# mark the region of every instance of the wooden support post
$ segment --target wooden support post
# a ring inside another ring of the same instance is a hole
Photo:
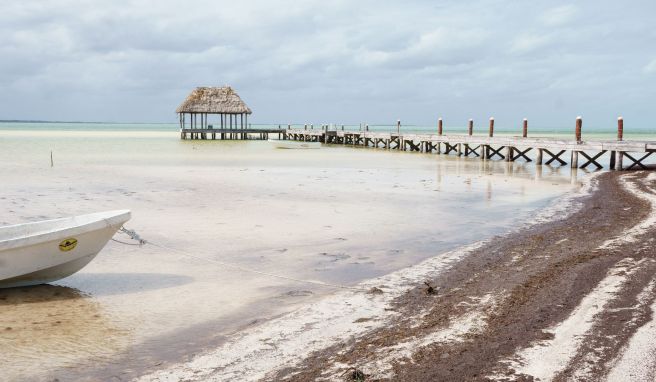
[[[457,146],[457,154],[458,156],[462,156],[462,143],[458,143]]]
[[[618,141],[622,141],[623,139],[623,117],[620,116],[618,119],[618,124],[617,139]]]
[[[523,124],[522,137],[525,138],[527,137],[528,129],[528,121],[525,117],[523,120]]]
[[[473,119],[469,119],[468,124],[468,135],[471,136],[473,135]]]
[[[578,116],[576,120],[575,134],[576,142],[581,144],[582,140],[582,117]],[[570,167],[573,168],[578,168],[578,151],[576,150],[572,150],[571,154],[571,158]]]
[[[481,160],[487,160],[488,158],[488,152],[487,145],[481,145]]]
[[[536,162],[537,165],[542,165],[543,157],[543,150],[541,149],[537,149]]]
[[[611,151],[610,168],[616,170],[622,170],[622,159],[623,153],[620,151],[614,152],[616,151]],[[617,124],[617,140],[622,142],[623,138],[623,117],[619,116]]]
[[[571,160],[570,167],[573,168],[578,168],[578,151],[574,150],[572,150],[571,153]]]
[[[442,118],[438,118],[438,135],[441,136],[443,135],[443,122]]]
[[[623,170],[623,159],[624,153],[621,151],[617,151],[615,155],[616,156],[615,161],[615,169],[618,170]]]
[[[397,134],[400,135],[401,121],[399,120],[397,120]]]
[[[491,117],[489,121],[489,137],[493,137],[494,133],[494,117]]]
[[[506,148],[505,161],[509,162],[513,161],[513,147],[509,146],[506,146]]]
[[[615,151],[611,151],[610,154],[609,167],[611,170],[615,170],[616,154],[616,152]]]

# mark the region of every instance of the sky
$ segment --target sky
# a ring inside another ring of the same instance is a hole
[[[520,125],[523,118],[538,126],[573,126],[579,114],[587,125],[612,126],[621,114],[627,128],[653,128],[656,117],[656,2],[603,0],[578,2],[501,0],[446,1],[317,1],[250,1],[94,0],[21,1],[0,0],[0,119],[135,122],[176,122],[175,109],[194,87],[231,85],[252,109],[251,123],[346,123],[392,124],[399,118],[405,123],[431,125],[441,116],[447,126],[464,125],[470,117],[483,126],[492,115],[500,125]]]

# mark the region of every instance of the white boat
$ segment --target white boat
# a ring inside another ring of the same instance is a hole
[[[51,282],[71,275],[86,266],[102,249],[121,226],[131,218],[130,210],[118,210],[44,221],[0,227],[0,288],[34,285]]]
[[[270,139],[267,141],[274,145],[275,148],[282,149],[317,149],[321,148],[321,142],[292,141],[288,140],[278,140]]]

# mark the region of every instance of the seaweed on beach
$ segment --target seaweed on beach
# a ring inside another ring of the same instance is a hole
[[[346,380],[350,382],[365,382],[367,378],[367,375],[361,370],[355,367],[351,367],[341,375],[346,376]]]
[[[431,285],[432,284],[428,281],[426,281],[423,283],[427,286],[426,293],[428,295],[437,295],[437,289]]]

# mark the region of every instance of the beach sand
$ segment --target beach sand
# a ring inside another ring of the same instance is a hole
[[[418,381],[503,380],[609,380],[652,381],[656,367],[656,359],[653,355],[656,258],[656,175],[644,172],[603,173],[593,177],[580,195],[567,198],[539,217],[533,225],[429,259],[419,264],[360,284],[367,292],[345,292],[329,296],[295,311],[237,334],[220,347],[200,355],[189,362],[171,366],[142,377],[140,381],[273,380],[309,381],[313,380],[342,381],[364,377],[367,381],[390,380]]]
[[[0,139],[2,225],[129,207],[134,217],[127,225],[154,243],[187,251],[197,259],[153,246],[136,247],[110,242],[97,258],[82,271],[51,286],[0,291],[1,369],[8,380],[126,380],[183,363],[230,342],[235,336],[259,328],[287,314],[298,314],[308,304],[340,298],[339,290],[236,271],[211,262],[220,261],[296,278],[351,285],[398,271],[438,255],[438,262],[449,260],[448,252],[470,243],[508,231],[569,190],[578,189],[580,176],[563,169],[546,168],[536,174],[533,166],[522,163],[486,162],[474,159],[334,147],[317,150],[274,150],[265,142],[204,142],[180,141],[173,133],[87,132],[79,135],[68,132],[51,131],[35,133],[3,132]],[[54,158],[54,167],[50,167],[50,150]]]

